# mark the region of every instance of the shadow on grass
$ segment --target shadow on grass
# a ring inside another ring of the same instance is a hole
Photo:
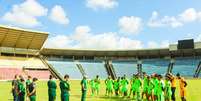
[[[88,101],[89,100],[92,99],[90,100],[94,99],[98,99],[96,100],[100,99],[102,101],[102,100],[106,100],[109,101],[107,100],[112,101],[129,101],[133,100],[127,97],[121,97],[111,96],[113,97],[105,96],[87,96]],[[71,97],[76,98],[81,98],[81,95],[71,95]]]
[[[97,98],[108,100],[115,101],[131,101],[131,99],[127,97],[118,97],[114,96],[110,97],[106,96],[101,96]]]
[[[8,99],[8,101],[13,101],[13,99]]]
[[[75,94],[69,96],[76,98],[81,98],[81,95],[73,95]]]

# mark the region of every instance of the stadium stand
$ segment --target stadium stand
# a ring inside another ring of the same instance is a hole
[[[1,61],[0,63],[0,67],[4,67],[15,68],[48,68],[40,61],[41,60],[35,57],[27,58],[29,57],[24,57],[8,56],[0,56],[0,61]]]
[[[113,61],[113,63],[112,63],[117,76],[118,77],[122,77],[124,75],[128,76],[126,77],[130,77],[135,73],[137,73],[137,62],[136,61],[132,62],[124,62],[126,61],[122,62],[120,61],[116,62],[118,61]]]
[[[9,80],[13,79],[13,78],[15,74],[19,74],[25,76],[25,74],[24,74],[22,69],[18,68],[2,68],[1,66],[0,71],[0,80]]]
[[[37,76],[40,79],[48,79],[48,75],[51,73],[48,70],[48,69],[38,57],[39,52],[48,36],[48,34],[44,32],[42,32],[26,30],[18,28],[2,26],[0,26],[0,72],[0,80],[9,80],[13,79],[14,75],[17,74],[21,75],[25,77],[29,75],[35,77]]]
[[[131,50],[95,50],[79,49],[81,50],[75,49],[53,49],[43,48],[41,52],[42,55],[48,57],[52,58],[56,58],[58,60],[72,60],[72,61],[76,60],[80,61],[81,60],[89,59],[93,62],[99,60],[103,61],[107,60],[111,60],[116,74],[118,75],[116,76],[120,76],[124,74],[130,74],[128,75],[135,73],[139,71],[136,59],[142,61],[142,71],[148,72],[148,74],[150,74],[154,72],[157,73],[163,74],[163,75],[168,72],[173,72],[174,74],[182,71],[176,68],[178,68],[178,62],[180,62],[179,57],[184,58],[184,62],[186,58],[190,58],[192,59],[189,60],[194,61],[191,57],[196,57],[201,55],[201,44],[200,42],[196,42],[194,46],[194,49],[177,49],[177,44],[170,45],[169,48],[155,49],[151,49]],[[193,75],[198,74],[200,70],[201,69],[197,68],[201,60],[197,59],[197,63],[190,67],[184,67],[184,64],[182,67],[187,69],[183,69],[185,72],[182,73],[183,75],[192,77]],[[191,74],[186,74],[188,69],[186,68],[190,68]],[[123,65],[121,61],[118,60],[122,60],[126,62]],[[132,73],[128,73],[127,70],[130,69],[131,72],[132,70]],[[133,69],[126,67],[131,67],[132,65]],[[174,62],[173,63],[170,61],[174,60]],[[195,76],[193,77],[197,77],[199,76]]]
[[[177,44],[172,44],[167,48],[151,49],[129,50],[101,50],[79,49],[59,49],[43,48],[43,45],[46,40],[48,36],[48,33],[44,32],[33,31],[10,27],[0,26],[0,80],[5,80],[13,78],[14,74],[29,75],[36,76],[40,79],[47,79],[49,74],[55,75],[54,76],[59,79],[62,79],[65,74],[69,74],[72,79],[81,79],[83,75],[87,74],[89,78],[93,78],[96,75],[100,75],[101,78],[105,78],[109,75],[113,75],[113,78],[126,74],[128,77],[135,73],[140,73],[144,71],[150,74],[155,73],[164,74],[168,72],[176,73],[179,72],[184,76],[193,77],[198,77],[201,70],[201,58],[199,57],[201,54],[201,42],[195,42],[193,48],[189,49],[178,49]],[[172,59],[175,62],[171,62]]]
[[[161,74],[165,74],[167,71],[168,65],[170,61],[171,60],[165,59],[143,59],[142,62],[142,70],[143,68],[142,72],[143,71],[150,75],[150,74],[154,73]]]
[[[46,66],[40,61],[41,60],[35,57],[23,57],[7,56],[0,56],[0,70],[1,74],[0,76],[0,80],[9,80],[13,78],[15,74],[17,74],[21,75],[25,77],[28,75],[35,77],[37,77],[41,79],[48,79],[48,75],[50,75],[49,71],[48,71]]]
[[[55,69],[57,71],[63,76],[66,74],[68,74],[72,77],[69,78],[74,79],[78,79],[82,78],[82,76],[77,67],[76,68],[76,63],[71,61],[48,61],[48,63],[52,65]]]
[[[105,67],[104,68],[104,63],[100,61],[101,62],[79,62],[83,67],[83,68],[85,71],[87,75],[91,80],[93,78],[97,75],[99,75],[101,79],[105,79],[107,77],[107,73]]]
[[[26,75],[30,75],[30,76],[39,78],[41,81],[41,79],[46,80],[49,78],[50,72],[47,70],[41,70],[35,69],[37,70],[24,70],[24,72]]]
[[[180,74],[185,76],[192,77],[193,76],[198,65],[201,59],[201,58],[197,57],[179,57],[174,59],[177,60],[175,62],[174,69],[173,67],[173,72],[174,74],[178,72],[180,72]]]

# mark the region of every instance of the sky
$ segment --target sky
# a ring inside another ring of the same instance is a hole
[[[167,47],[171,44],[177,43],[178,40],[189,39],[193,38],[195,42],[196,41],[201,41],[201,0],[130,0],[0,0],[0,24],[2,25],[11,26],[40,31],[47,32],[49,33],[49,37],[45,43],[44,47],[51,48],[65,48],[88,49],[101,49],[105,50],[120,49],[131,49],[154,48],[163,48]]]

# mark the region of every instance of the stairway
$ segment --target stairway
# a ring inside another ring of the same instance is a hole
[[[83,68],[81,64],[76,64],[76,66],[77,66],[79,70],[82,75],[82,76],[86,76],[87,75]]]
[[[109,75],[113,78],[111,79],[116,79],[117,77],[113,66],[111,62],[110,64],[110,61],[105,61],[105,67],[108,75]]]
[[[201,61],[200,61],[196,69],[194,76],[194,78],[198,78],[201,71]]]
[[[61,76],[60,73],[57,72],[52,65],[47,63],[47,62],[44,58],[43,56],[39,56],[40,60],[45,64],[46,67],[47,65],[48,69],[50,72],[56,79],[63,80],[62,74]]]

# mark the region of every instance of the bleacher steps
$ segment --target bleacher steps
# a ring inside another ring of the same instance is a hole
[[[51,64],[47,64],[49,63],[42,57],[44,56],[39,56],[40,60],[47,66],[51,74],[56,78],[60,80],[63,80],[63,77],[59,74],[61,73],[57,72],[56,68],[55,70],[54,68]]]

